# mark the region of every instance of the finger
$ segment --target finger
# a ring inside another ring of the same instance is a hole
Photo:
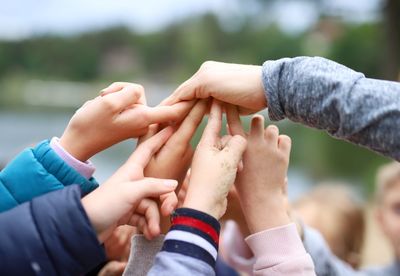
[[[277,126],[273,125],[269,125],[265,130],[264,133],[264,137],[268,142],[274,144],[272,145],[277,145],[278,143],[279,130]]]
[[[127,84],[129,83],[121,82],[115,82],[109,85],[109,86],[105,88],[100,91],[100,95],[102,96],[122,90],[125,85],[122,84]]]
[[[198,127],[202,121],[204,115],[207,109],[207,100],[199,100],[194,106],[187,116],[183,121],[176,132],[169,138],[166,144],[170,146],[176,145],[177,146],[183,146],[182,148],[186,149],[186,147],[190,142],[192,138]]]
[[[149,231],[147,223],[145,217],[140,217],[138,222],[138,226],[137,226],[144,235],[147,238],[145,239],[151,240],[152,238],[152,237]]]
[[[228,142],[225,148],[230,150],[228,151],[231,156],[231,160],[237,166],[242,158],[242,156],[247,146],[247,141],[244,137],[239,135],[234,135]]]
[[[151,137],[153,136],[158,132],[159,126],[158,124],[153,124],[148,127],[148,130],[146,134],[138,138],[138,140],[137,144],[139,145],[143,143],[143,142],[147,140]]]
[[[222,123],[222,110],[221,103],[218,101],[214,99],[212,102],[211,108],[209,116],[207,125],[206,126],[201,139],[201,143],[204,143],[210,145],[216,145],[217,140],[218,141]]]
[[[131,88],[136,90],[140,92],[139,99],[138,97],[137,103],[146,105],[147,103],[145,95],[143,86],[142,86],[138,84],[126,82],[115,82],[108,86],[108,87],[101,90],[100,93],[101,96],[106,96],[106,95],[120,91],[127,87],[131,87]]]
[[[172,127],[167,127],[159,132],[155,135],[139,145],[137,147],[133,154],[131,155],[126,164],[134,164],[141,167],[141,168],[145,168],[152,157],[165,143],[170,136],[172,135],[173,131]]]
[[[134,104],[140,104],[139,100],[144,94],[144,90],[142,86],[135,84],[131,84],[124,87],[119,91],[114,93],[110,93],[102,97],[102,100],[109,104],[111,108],[116,109],[114,110],[122,111],[127,108],[133,105]]]
[[[132,226],[138,227],[140,219],[143,218],[144,220],[144,216],[140,215],[136,213],[134,213],[130,218],[128,222],[126,223]],[[141,231],[142,231],[142,229],[138,229]]]
[[[103,276],[118,275],[122,275],[125,269],[127,264],[126,262],[114,261],[110,261],[102,268],[98,274],[98,276]]]
[[[153,197],[154,198],[158,198],[162,195],[174,191],[178,184],[176,180],[167,179],[151,178],[147,177],[140,180],[132,182],[131,181],[132,185],[129,185],[129,192],[131,196],[131,202],[137,202],[145,198]]]
[[[146,220],[146,223],[148,227],[148,229],[151,235],[155,236],[159,234],[160,232],[160,215],[158,207],[158,205],[155,200],[146,199],[142,199],[136,210],[136,212],[143,214]]]
[[[256,137],[259,138],[263,138],[264,134],[264,117],[261,115],[255,115],[252,117],[251,124],[250,136],[254,138]]]
[[[290,137],[286,135],[279,135],[278,140],[278,147],[283,150],[286,154],[290,154],[291,146],[292,142]]]
[[[186,193],[189,186],[190,174],[190,167],[187,171],[185,178],[179,190],[178,192],[177,190],[178,196],[178,202],[183,203],[184,198],[186,197]]]
[[[224,135],[220,140],[220,144],[221,148],[224,148],[232,137],[231,135]]]
[[[225,105],[226,109],[227,121],[229,126],[229,130],[231,135],[240,135],[244,137],[245,137],[245,133],[241,122],[237,106],[231,105],[232,104],[227,104]]]
[[[145,216],[144,215],[134,214],[128,222],[128,225],[137,227],[138,233],[141,233],[145,235],[147,239],[151,239],[151,237]]]
[[[160,197],[161,203],[161,214],[164,216],[169,216],[176,208],[178,203],[178,199],[176,194],[175,192],[171,192],[163,195]]]
[[[162,101],[161,105],[172,105],[179,102],[179,101],[186,100],[192,100],[196,98],[196,90],[197,82],[196,78],[192,77],[183,83],[168,97]],[[207,96],[208,97],[203,97],[205,98],[209,97]]]
[[[146,113],[144,115],[144,119],[147,123],[152,124],[156,123],[161,124],[159,123],[174,122],[181,122],[189,112],[192,108],[196,101],[183,101],[170,106],[163,106],[159,105],[155,107],[148,108]]]

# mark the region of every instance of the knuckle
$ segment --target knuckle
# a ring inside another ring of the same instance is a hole
[[[144,93],[144,89],[145,90],[143,86],[144,85],[138,84],[132,84],[138,92],[143,93]]]
[[[207,70],[213,67],[217,62],[210,60],[203,62],[201,66],[200,67],[200,71],[205,70]]]
[[[118,110],[118,105],[115,103],[116,102],[107,97],[104,97],[102,100],[102,104],[104,109],[111,111],[115,111]]]

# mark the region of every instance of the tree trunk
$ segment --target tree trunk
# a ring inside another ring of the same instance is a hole
[[[386,49],[381,49],[386,51],[385,58],[384,77],[389,80],[395,80],[400,81],[400,17],[400,0],[387,0],[384,9],[384,17],[386,37]]]

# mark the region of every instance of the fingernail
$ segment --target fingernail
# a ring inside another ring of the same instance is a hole
[[[178,184],[176,180],[166,180],[164,181],[164,185],[165,185],[169,187],[176,187],[177,185]]]

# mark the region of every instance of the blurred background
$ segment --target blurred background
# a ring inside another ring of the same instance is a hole
[[[261,65],[265,60],[304,55],[327,57],[372,77],[399,81],[400,65],[400,2],[396,0],[339,0],[335,1],[301,0],[213,0],[191,1],[187,0],[141,1],[119,0],[54,1],[48,0],[15,0],[2,3],[0,10],[0,131],[0,164],[5,164],[22,149],[43,139],[60,136],[75,110],[87,100],[96,96],[98,91],[114,81],[128,81],[144,84],[149,104],[155,105],[168,95],[182,82],[193,74],[204,61],[210,60]],[[277,124],[294,139],[289,178],[291,198],[295,198],[320,180],[334,179],[344,180],[350,183],[360,197],[368,200],[373,192],[375,169],[388,160],[366,150],[332,138],[323,132],[309,129],[286,121]],[[95,175],[103,182],[129,155],[134,146],[134,141],[127,141],[97,156],[93,160],[98,169]],[[385,261],[389,254],[380,254],[381,258],[370,260],[366,257],[368,263]]]

